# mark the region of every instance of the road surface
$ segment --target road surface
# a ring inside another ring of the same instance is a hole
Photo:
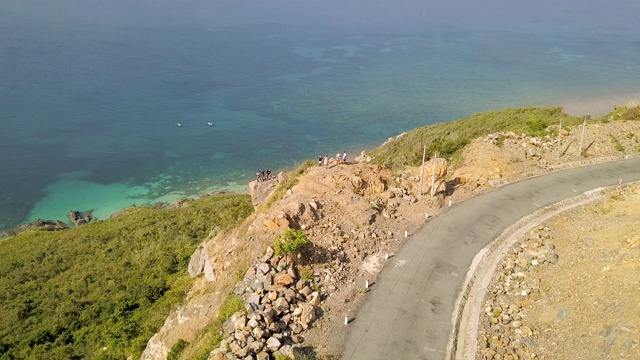
[[[341,358],[350,360],[395,359],[444,359],[449,336],[452,330],[452,314],[455,302],[462,287],[465,275],[475,255],[508,227],[523,217],[541,208],[596,188],[617,185],[622,178],[623,183],[640,180],[640,159],[630,159],[561,171],[513,183],[488,193],[454,205],[427,223],[409,239],[384,267],[349,327],[349,332]]]

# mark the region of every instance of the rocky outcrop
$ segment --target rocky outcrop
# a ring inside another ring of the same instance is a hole
[[[68,228],[66,224],[61,221],[57,220],[47,220],[39,219],[30,223],[20,225],[14,229],[3,232],[3,236],[14,236],[20,233],[30,230],[34,229],[48,231],[54,231],[63,230]]]
[[[280,183],[281,175],[279,174],[277,178],[272,178],[268,180],[264,181],[253,181],[249,183],[249,191],[252,201],[253,207],[257,206],[266,200],[270,196]]]
[[[92,212],[91,210],[83,212],[73,210],[69,212],[67,216],[75,226],[80,226],[88,223],[92,221]]]

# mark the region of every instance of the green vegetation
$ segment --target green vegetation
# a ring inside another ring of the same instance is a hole
[[[624,152],[625,150],[624,146],[620,143],[619,139],[612,134],[608,135],[610,136],[613,142],[615,150],[617,151]]]
[[[608,120],[625,120],[640,121],[640,106],[636,105],[637,106],[630,106],[626,107],[622,106],[620,107],[616,107],[614,111],[608,114],[601,118],[601,120],[607,119]]]
[[[174,345],[170,351],[167,356],[167,360],[179,360],[181,352],[187,347],[189,343],[183,339],[179,339]]]
[[[192,360],[204,360],[208,359],[210,352],[217,348],[223,339],[220,334],[224,323],[235,313],[243,309],[244,305],[244,301],[241,297],[234,295],[229,295],[223,303],[220,308],[218,316],[205,330],[204,339],[197,345],[197,349],[193,350],[195,352],[193,356],[188,358]]]
[[[557,126],[562,118],[564,127],[578,125],[582,121],[562,112],[561,108],[555,107],[525,107],[477,114],[465,119],[418,128],[406,133],[398,139],[382,146],[371,153],[375,163],[391,166],[418,165],[422,162],[423,146],[427,144],[427,153],[429,157],[437,150],[438,156],[455,159],[459,156],[462,149],[473,140],[491,133],[512,131],[518,134],[525,133],[531,136],[557,135]]]
[[[148,340],[162,325],[172,307],[182,302],[192,282],[185,271],[192,253],[199,243],[215,228],[234,226],[252,212],[251,200],[248,195],[216,195],[190,202],[185,208],[164,210],[151,207],[140,207],[127,209],[111,219],[60,232],[29,231],[4,240],[0,244],[0,359],[123,359],[130,356],[138,359]]]
[[[310,266],[304,266],[300,268],[299,271],[300,278],[306,281],[308,281],[313,280],[313,276],[314,272],[313,268]]]
[[[285,236],[278,235],[275,244],[275,255],[280,257],[285,256],[288,258],[295,258],[291,256],[298,253],[302,248],[302,247],[308,243],[308,240],[306,236],[301,230],[295,229],[286,229],[284,235]]]

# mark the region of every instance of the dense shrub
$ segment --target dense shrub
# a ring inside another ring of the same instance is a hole
[[[198,244],[214,229],[235,225],[253,211],[249,195],[221,195],[206,197],[189,203],[185,208],[164,210],[150,207],[131,208],[111,219],[60,232],[29,231],[0,242],[0,359],[121,359],[130,356],[139,357],[149,339],[162,325],[171,308],[182,301],[191,282],[185,271],[191,255]]]

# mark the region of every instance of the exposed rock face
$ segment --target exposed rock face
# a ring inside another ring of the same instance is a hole
[[[49,231],[54,231],[63,230],[68,228],[66,224],[58,220],[45,220],[39,219],[31,223],[23,224],[12,230],[6,231],[2,234],[5,236],[13,236],[26,231],[34,229]]]
[[[280,176],[279,174],[278,178],[264,181],[253,181],[249,183],[249,192],[251,196],[253,205],[257,206],[266,200],[277,187],[279,183]]]
[[[92,211],[85,211],[84,213],[79,211],[70,211],[67,216],[75,226],[78,226],[83,225],[89,223],[93,219],[92,216]]]
[[[205,244],[200,244],[196,249],[191,257],[188,267],[188,272],[191,277],[197,276],[203,272],[207,255],[204,249]]]

